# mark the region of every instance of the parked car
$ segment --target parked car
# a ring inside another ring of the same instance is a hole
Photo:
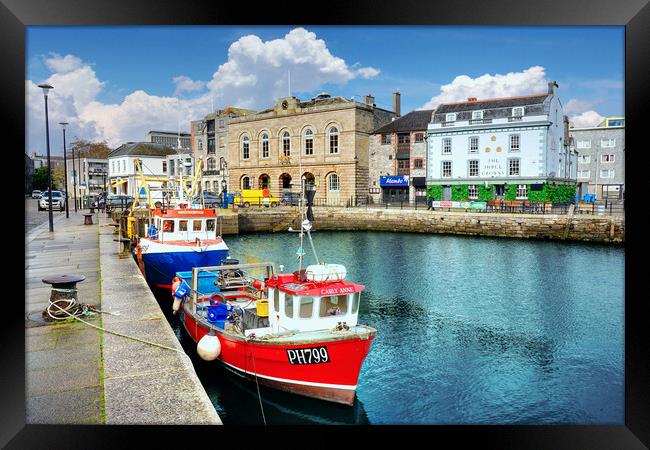
[[[52,190],[52,209],[58,209],[62,212],[65,208],[66,200],[63,193],[60,191],[56,191]],[[38,209],[40,212],[49,208],[49,199],[48,192],[44,192],[39,200]]]
[[[298,206],[300,203],[300,193],[298,192],[285,191],[282,195],[281,200],[281,204],[285,206],[289,205],[294,206]]]
[[[42,195],[42,192],[39,190],[33,190],[31,194],[31,198],[36,199],[40,199]]]
[[[247,208],[252,205],[259,205],[275,207],[279,205],[280,201],[277,197],[273,197],[268,189],[258,189],[254,190],[243,190],[235,194],[234,199],[234,203]]]
[[[206,208],[219,208],[221,205],[221,200],[220,196],[215,193],[204,192],[202,196],[203,200],[203,204],[204,204]],[[197,196],[192,199],[192,203],[196,205],[201,205],[201,196]]]
[[[107,211],[109,211],[114,208],[125,208],[129,207],[134,200],[135,200],[133,196],[123,195],[114,195],[108,197],[105,202],[105,207]]]

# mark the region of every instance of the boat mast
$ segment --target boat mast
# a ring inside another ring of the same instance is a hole
[[[180,128],[180,119],[178,123],[177,147],[178,158],[179,164],[178,163],[179,169],[180,182],[179,185],[179,203],[184,203],[183,184],[183,175],[182,177],[184,167],[183,162],[181,151]]]
[[[303,225],[304,217],[304,178],[302,174],[302,168],[301,151],[299,151],[299,167],[300,181],[301,191],[299,200],[300,220],[300,246],[298,250],[297,254],[299,258],[299,269],[298,273],[300,274],[302,267],[303,258],[305,253],[303,245],[304,233],[304,223]]]

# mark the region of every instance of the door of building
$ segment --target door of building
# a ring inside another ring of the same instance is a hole
[[[495,198],[500,200],[503,199],[504,195],[504,185],[494,185]]]
[[[451,193],[451,186],[443,186],[442,197],[442,201],[451,201],[452,196]]]
[[[408,187],[388,187],[383,189],[383,198],[385,203],[392,203],[409,202],[409,192]]]

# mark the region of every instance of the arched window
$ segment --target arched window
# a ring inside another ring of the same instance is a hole
[[[249,159],[250,155],[250,147],[249,138],[245,135],[242,140],[242,159],[246,159],[245,160]]]
[[[311,129],[307,129],[304,134],[304,154],[307,155],[313,155],[313,141],[314,143],[313,137],[314,135],[312,130]]]
[[[339,191],[339,177],[336,173],[332,174],[328,177],[328,190],[331,191]]]
[[[270,187],[270,178],[268,174],[261,174],[258,180],[258,185],[259,189],[265,189]]]
[[[244,176],[243,178],[242,176],[242,181],[241,185],[242,189],[249,190],[250,188],[250,179],[248,176]]]
[[[339,132],[337,128],[332,126],[329,130],[329,153],[332,154],[337,154],[339,151]]]
[[[208,158],[207,161],[207,170],[216,170],[216,159],[214,158]]]
[[[287,157],[290,156],[290,136],[289,132],[285,131],[282,136],[282,143],[283,155]]]
[[[287,173],[284,173],[280,175],[280,184],[283,189],[290,189],[292,186],[292,179],[291,175]]]
[[[261,158],[268,158],[269,156],[269,137],[265,132],[261,137]]]

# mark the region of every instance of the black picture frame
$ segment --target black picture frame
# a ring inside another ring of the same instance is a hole
[[[625,25],[625,98],[626,140],[633,150],[626,155],[626,202],[625,285],[625,425],[492,426],[368,427],[344,427],[333,434],[309,427],[291,431],[292,436],[318,436],[318,440],[330,437],[343,444],[358,436],[382,440],[387,432],[399,438],[403,445],[419,445],[410,436],[415,431],[432,446],[456,447],[468,442],[499,448],[591,448],[646,448],[650,443],[650,387],[648,321],[643,311],[646,296],[643,281],[648,276],[642,246],[644,226],[642,204],[647,154],[641,139],[643,121],[648,118],[648,82],[650,46],[650,8],[647,0],[616,2],[609,0],[508,0],[475,2],[464,0],[450,2],[384,1],[328,2],[313,9],[304,3],[254,3],[154,0],[139,1],[111,0],[0,0],[0,45],[3,64],[0,102],[6,142],[14,142],[4,151],[17,164],[22,158],[16,147],[24,146],[25,108],[25,27],[32,25],[294,25],[371,25]],[[192,446],[200,440],[217,444],[225,439],[246,445],[241,430],[224,427],[146,427],[25,425],[24,322],[23,308],[14,300],[4,297],[7,308],[3,325],[1,399],[0,445],[10,448],[97,448],[135,445],[141,439],[166,443],[181,440]],[[23,280],[14,261],[6,277],[10,280]],[[15,290],[20,291],[19,282],[9,281]],[[20,201],[18,189],[9,196]],[[263,440],[262,429],[255,429],[256,436]],[[287,430],[275,429],[275,433],[286,436]],[[18,184],[23,182],[15,169]]]

